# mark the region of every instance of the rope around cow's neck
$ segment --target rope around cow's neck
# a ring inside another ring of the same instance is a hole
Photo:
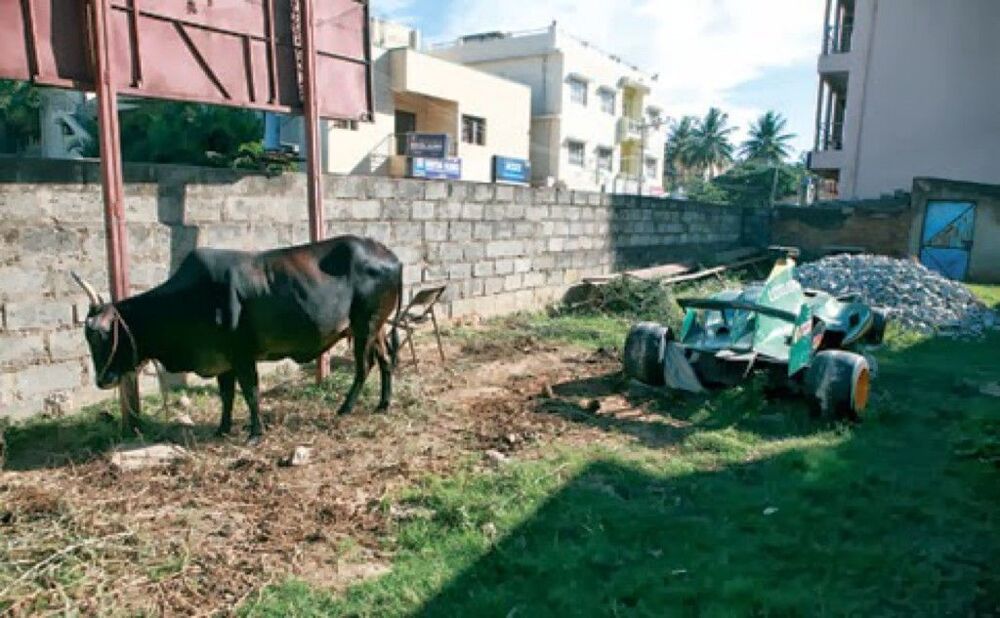
[[[98,382],[100,382],[110,368],[117,351],[119,343],[119,323],[128,336],[132,348],[133,362],[133,366],[137,366],[139,362],[139,356],[136,341],[130,329],[121,314],[115,306],[112,304],[109,306],[112,312],[112,348],[107,360],[103,368],[98,375]]]

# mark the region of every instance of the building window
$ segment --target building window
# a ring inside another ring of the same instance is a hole
[[[334,129],[349,130],[354,131],[358,130],[358,122],[355,120],[349,120],[335,119],[331,121],[331,125]]]
[[[612,165],[613,151],[611,148],[603,147],[598,147],[596,151],[597,157],[597,169],[600,171],[605,171],[609,172],[612,171]]]
[[[568,81],[570,93],[570,98],[571,102],[586,106],[587,104],[587,94],[588,86],[586,81],[578,78],[569,78]]]
[[[615,91],[608,88],[601,88],[597,91],[598,94],[601,111],[614,115],[615,113],[615,103],[616,95]]]
[[[645,172],[647,178],[655,178],[657,174],[657,159],[653,158],[647,158],[645,161]]]
[[[660,110],[653,108],[647,108],[647,112],[646,110],[648,124],[655,126],[661,122],[661,114]]]
[[[569,164],[581,167],[585,166],[585,145],[583,142],[573,141],[568,141],[567,143]]]
[[[486,120],[478,117],[462,115],[462,141],[469,144],[486,145]]]

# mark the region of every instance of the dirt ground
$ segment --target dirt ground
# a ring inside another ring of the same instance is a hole
[[[75,607],[82,613],[164,613],[196,615],[227,613],[272,582],[292,576],[335,590],[386,571],[392,558],[387,551],[393,520],[409,516],[384,500],[430,475],[446,473],[470,461],[481,467],[501,465],[508,458],[535,458],[557,444],[594,443],[628,440],[620,434],[600,430],[599,424],[573,422],[574,415],[612,416],[637,421],[665,418],[635,409],[620,391],[617,351],[597,352],[525,338],[502,342],[486,337],[447,341],[448,364],[437,363],[436,350],[429,342],[418,352],[423,361],[416,369],[404,356],[398,374],[395,405],[389,414],[373,414],[370,400],[346,418],[331,415],[336,404],[301,396],[309,381],[302,378],[266,389],[262,398],[268,430],[262,444],[247,448],[243,432],[222,440],[211,437],[211,426],[217,422],[218,398],[209,395],[187,412],[200,427],[180,433],[191,456],[166,468],[123,473],[110,464],[107,452],[78,464],[49,464],[32,470],[0,472],[0,558],[15,568],[0,580],[0,607],[10,601],[12,615],[29,614],[44,606],[56,613]],[[292,467],[285,464],[297,445],[313,449],[309,465]],[[235,419],[245,418],[240,403]]]

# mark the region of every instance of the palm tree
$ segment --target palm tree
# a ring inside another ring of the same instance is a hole
[[[695,128],[692,135],[692,161],[694,165],[703,171],[705,180],[709,180],[718,174],[726,165],[732,161],[734,149],[729,136],[736,128],[727,126],[728,122],[728,114],[713,106]]]
[[[750,125],[748,139],[741,145],[741,154],[750,160],[773,164],[779,163],[790,155],[789,141],[796,136],[791,133],[784,133],[788,121],[779,113],[768,111]]]
[[[678,178],[682,181],[686,180],[688,174],[694,165],[693,154],[693,136],[697,121],[695,117],[687,115],[683,117],[671,126],[665,146],[665,174],[674,178]]]

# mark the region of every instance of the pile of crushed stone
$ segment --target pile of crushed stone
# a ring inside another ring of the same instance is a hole
[[[796,270],[796,277],[804,287],[821,290],[834,295],[857,294],[861,301],[885,311],[891,321],[905,328],[927,334],[937,333],[965,337],[978,337],[1000,325],[1000,319],[995,312],[979,301],[964,284],[948,279],[913,260],[897,259],[883,256],[842,254],[826,257],[817,261],[801,265]]]

